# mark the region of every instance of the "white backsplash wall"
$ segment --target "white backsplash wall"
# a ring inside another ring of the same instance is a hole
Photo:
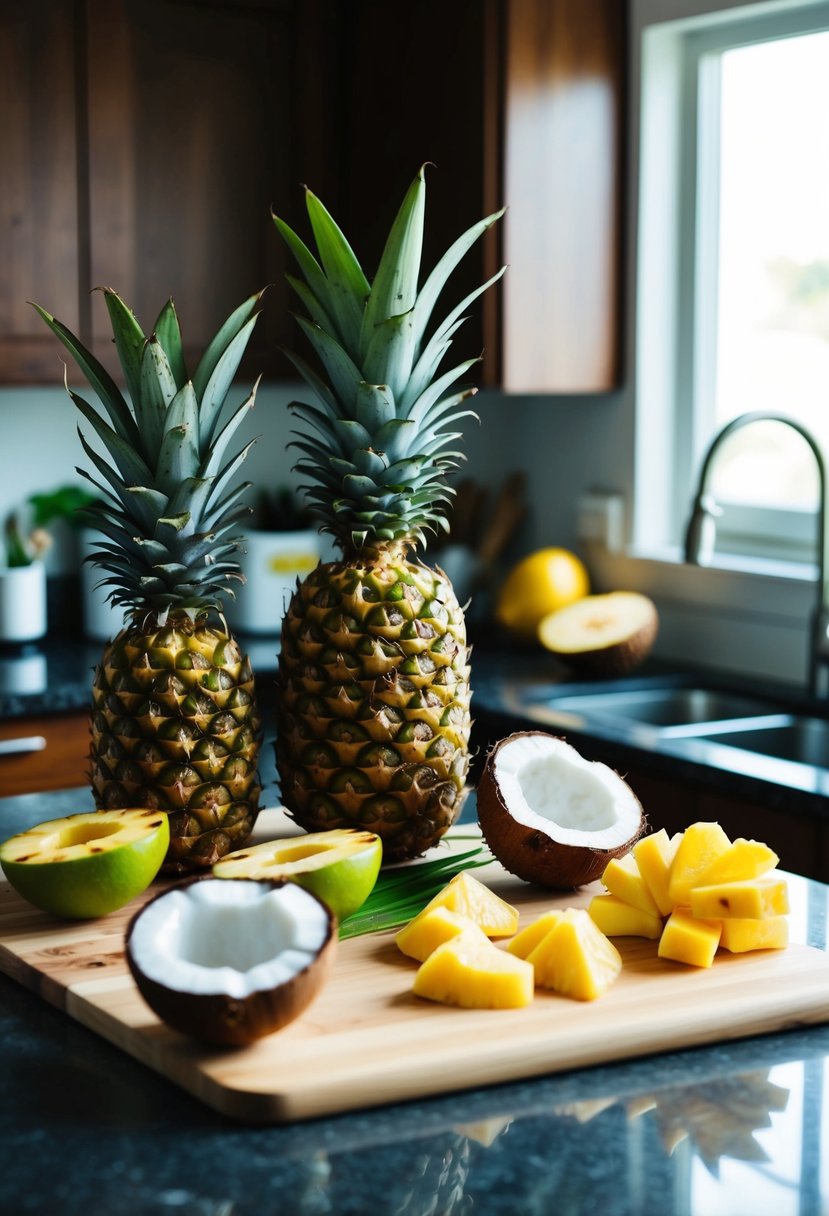
[[[509,471],[524,468],[529,480],[530,514],[512,552],[520,553],[548,543],[576,547],[576,503],[585,490],[606,489],[625,491],[618,483],[618,467],[629,467],[630,461],[619,457],[630,442],[619,395],[572,397],[509,397],[486,389],[469,404],[480,415],[480,424],[469,418],[462,423],[467,460],[456,477],[471,476],[495,489]],[[0,389],[0,520],[23,505],[31,493],[50,491],[65,483],[84,484],[74,468],[85,460],[77,435],[77,412],[62,387]],[[260,385],[255,407],[238,434],[244,441],[258,436],[241,474],[258,486],[298,485],[299,479],[291,470],[297,454],[288,448],[294,423],[286,405],[304,390],[299,384]],[[55,528],[56,542],[47,564],[50,571],[57,574],[76,568],[76,550],[69,530]],[[249,387],[239,384],[229,398],[230,403],[243,400]]]

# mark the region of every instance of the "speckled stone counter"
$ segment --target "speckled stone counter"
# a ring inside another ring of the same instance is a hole
[[[288,1216],[430,1216],[508,1213],[523,1216],[665,1216],[674,1212],[694,1216],[818,1216],[829,1211],[829,1025],[648,1058],[283,1127],[251,1127],[228,1122],[7,978],[0,977],[0,1212],[80,1216],[260,1216],[279,1213]],[[829,888],[792,878],[792,936],[826,950]],[[77,792],[0,799],[0,822],[4,834],[80,807]]]

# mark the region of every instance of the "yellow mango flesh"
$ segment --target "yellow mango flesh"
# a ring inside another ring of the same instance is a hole
[[[721,921],[701,920],[693,917],[689,908],[675,908],[665,925],[659,942],[658,953],[659,957],[699,967],[711,967],[721,936]]]
[[[731,842],[718,823],[699,822],[691,825],[686,829],[678,846],[669,872],[668,891],[673,907],[688,905],[691,890],[698,885],[700,877],[730,848]]]
[[[788,945],[789,935],[789,925],[785,915],[760,920],[735,918],[722,921],[722,931],[720,941],[721,948],[733,953],[740,953],[765,949],[783,949]]]
[[[602,881],[610,894],[629,905],[639,909],[653,917],[658,917],[661,913],[641,873],[635,855],[630,853],[620,858],[612,859],[606,867],[602,875]]]
[[[466,871],[461,871],[425,906],[424,912],[436,907],[445,907],[474,921],[488,937],[511,936],[518,930],[519,910],[506,902]]]
[[[533,950],[560,919],[562,915],[560,911],[551,910],[540,915],[512,938],[505,947],[509,952],[520,958],[526,959]]]
[[[634,846],[633,854],[641,875],[661,915],[666,917],[674,909],[668,889],[670,870],[674,857],[682,838],[683,833],[677,833],[670,838],[665,830],[662,830],[644,837]]]
[[[588,910],[593,921],[606,936],[637,936],[655,940],[660,937],[663,927],[662,919],[658,914],[648,912],[625,902],[616,895],[595,895],[590,903]]]
[[[396,934],[395,941],[399,949],[408,956],[422,962],[438,947],[463,932],[470,932],[484,941],[489,941],[478,925],[470,919],[443,906],[424,909]]]
[[[746,880],[759,877],[778,865],[779,856],[764,843],[739,837],[698,876],[698,885],[711,885]]]
[[[603,994],[619,975],[622,965],[621,956],[616,948],[601,931],[585,909],[567,909],[561,915],[558,921],[529,955],[528,961],[534,968],[536,985],[579,1000],[593,1000]]]
[[[462,933],[435,949],[419,967],[412,986],[415,995],[441,1003],[465,1008],[516,1009],[529,1005],[534,998],[534,971],[529,963],[495,946],[485,937]]]
[[[693,915],[698,918],[745,919],[762,919],[783,915],[789,912],[788,887],[785,879],[778,877],[762,877],[743,881],[729,882],[694,888],[690,894],[690,906]]]

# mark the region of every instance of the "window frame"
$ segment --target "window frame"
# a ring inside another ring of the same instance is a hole
[[[679,0],[671,17],[643,17],[641,32],[637,258],[636,342],[637,422],[633,547],[655,555],[679,544],[690,509],[703,456],[715,433],[714,402],[718,241],[720,57],[726,50],[829,30],[828,0],[750,3],[740,0],[715,5],[708,0]],[[814,557],[815,511],[750,507],[726,503],[717,538],[723,554],[807,562]],[[655,259],[649,246],[652,233],[658,233],[659,253]],[[655,370],[652,351],[665,351]],[[662,461],[662,475],[650,476]]]

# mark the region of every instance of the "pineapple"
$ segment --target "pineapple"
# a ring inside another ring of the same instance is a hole
[[[126,626],[105,648],[93,679],[90,764],[92,789],[98,810],[136,806],[163,809],[169,816],[171,841],[163,869],[173,874],[206,867],[247,840],[258,813],[260,724],[250,664],[228,632],[221,611],[221,595],[240,574],[235,555],[241,539],[233,531],[247,509],[240,501],[247,484],[230,484],[251,444],[224,458],[230,441],[254,401],[256,389],[220,426],[222,406],[258,316],[258,296],[251,297],[234,312],[208,346],[191,379],[185,368],[179,324],[172,299],[163,308],[148,338],[134,316],[114,290],[103,290],[132,407],[104,368],[59,321],[35,304],[39,314],[76,360],[100,400],[101,410],[67,387],[68,394],[107,452],[108,461],[81,436],[81,444],[99,476],[80,470],[101,496],[90,521],[105,535],[92,560],[105,574],[111,602],[125,610]]]
[[[339,560],[321,564],[296,588],[284,617],[278,675],[276,752],[283,802],[300,826],[312,831],[356,825],[382,836],[385,863],[420,856],[442,836],[460,812],[469,760],[470,666],[463,612],[446,575],[409,555],[431,531],[446,530],[451,493],[444,476],[459,462],[457,420],[473,413],[462,404],[477,390],[456,385],[478,359],[437,374],[467,306],[503,273],[503,269],[464,299],[426,336],[434,303],[460,259],[503,212],[480,221],[453,244],[418,290],[425,208],[425,176],[422,168],[408,191],[389,234],[373,283],[369,283],[346,239],[319,199],[306,189],[306,206],[320,261],[288,225],[274,215],[274,221],[299,265],[303,278],[287,277],[309,315],[296,318],[321,364],[321,374],[295,352],[288,355],[318,399],[314,405],[294,401],[292,408],[302,425],[294,445],[302,455],[297,464],[312,511],[342,553]]]

